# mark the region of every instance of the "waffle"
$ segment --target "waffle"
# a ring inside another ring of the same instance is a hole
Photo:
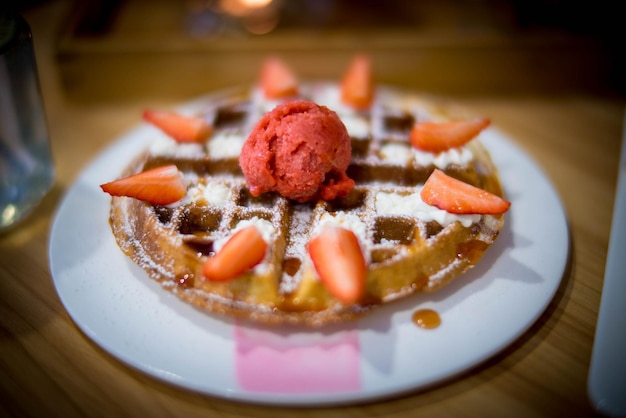
[[[302,84],[300,95],[336,111],[350,133],[353,157],[347,173],[357,183],[348,196],[330,201],[297,203],[274,193],[254,197],[250,194],[238,163],[239,151],[255,122],[277,103],[264,100],[256,87],[232,91],[220,98],[212,98],[200,113],[215,129],[206,144],[179,144],[156,132],[154,144],[130,164],[122,176],[173,163],[183,172],[188,186],[187,196],[180,202],[167,206],[152,205],[130,197],[113,197],[110,214],[111,227],[120,249],[165,288],[199,309],[267,324],[303,324],[315,326],[354,319],[378,306],[420,291],[430,292],[442,287],[474,265],[498,236],[504,221],[503,215],[454,215],[427,207],[418,198],[421,186],[436,167],[450,175],[500,196],[502,191],[494,164],[478,139],[440,155],[417,152],[408,142],[409,131],[416,120],[444,120],[449,117],[449,108],[412,95],[381,87],[377,88],[374,104],[366,111],[356,111],[341,105],[337,85],[328,83]],[[360,240],[368,267],[365,297],[357,304],[344,304],[333,297],[319,279],[306,250],[311,234],[325,222],[339,223],[353,230]],[[235,279],[224,282],[207,281],[202,274],[202,264],[233,231],[251,222],[268,231],[269,249],[263,262]]]

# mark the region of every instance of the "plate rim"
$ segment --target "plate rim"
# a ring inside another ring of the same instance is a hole
[[[159,372],[129,359],[107,341],[103,341],[101,336],[81,318],[76,309],[75,303],[68,299],[67,291],[60,283],[60,261],[54,246],[59,240],[61,221],[73,199],[81,193],[80,188],[85,182],[99,190],[92,177],[100,166],[105,165],[113,157],[129,148],[140,150],[147,145],[151,131],[150,127],[140,125],[121,135],[104,149],[84,167],[66,192],[56,210],[50,230],[48,252],[51,275],[58,295],[64,307],[75,324],[85,335],[112,356],[130,367],[165,383],[172,384],[180,388],[207,395],[245,402],[269,405],[296,406],[321,406],[362,403],[390,397],[435,386],[449,381],[475,367],[504,350],[523,335],[543,314],[553,299],[565,275],[570,258],[571,247],[569,226],[563,204],[551,181],[535,161],[512,139],[497,127],[493,126],[489,128],[490,135],[482,141],[491,154],[495,164],[501,172],[502,156],[492,153],[492,148],[503,147],[510,150],[515,157],[533,170],[535,175],[543,181],[543,186],[552,199],[553,209],[558,215],[556,220],[561,231],[565,233],[566,246],[561,252],[561,260],[553,269],[560,272],[546,295],[540,308],[535,309],[534,315],[507,340],[478,359],[454,372],[424,384],[417,385],[405,384],[387,385],[386,389],[375,390],[370,388],[356,392],[292,394],[239,391],[231,389],[211,390]],[[194,109],[213,99],[217,94],[209,94],[183,104],[181,108]],[[123,169],[129,161],[119,162],[115,164]],[[512,228],[509,217],[507,217],[504,228]],[[504,245],[499,237],[493,245]],[[110,240],[114,237],[110,233],[104,240]],[[514,204],[519,198],[514,196],[511,200]],[[502,181],[506,193],[507,189],[506,181]],[[112,172],[117,169],[107,167]],[[376,310],[368,315],[376,315]],[[215,321],[225,321],[221,317]],[[512,204],[512,213],[516,210]],[[357,327],[360,336],[361,329]],[[217,95],[225,94],[220,91]]]

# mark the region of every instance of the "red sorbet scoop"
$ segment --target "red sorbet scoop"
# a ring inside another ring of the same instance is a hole
[[[351,146],[349,134],[336,113],[327,108],[306,100],[297,100],[281,104],[263,116],[253,129],[243,147],[239,160],[240,165],[252,195],[257,196],[266,192],[275,191],[287,198],[302,202],[318,199],[330,200],[347,195],[354,188],[354,181],[347,176],[346,171],[351,159]]]

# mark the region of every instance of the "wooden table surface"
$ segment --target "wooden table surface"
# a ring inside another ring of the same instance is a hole
[[[523,416],[594,416],[587,394],[586,384],[599,305],[610,230],[625,102],[621,97],[580,93],[546,96],[540,94],[507,96],[491,93],[456,98],[459,103],[477,114],[487,115],[535,159],[553,183],[566,210],[571,236],[571,260],[554,300],[532,328],[500,354],[458,378],[428,390],[363,405],[302,410],[245,404],[194,393],[165,384],[126,366],[91,341],[75,326],[56,294],[49,268],[48,240],[55,211],[64,194],[82,170],[118,136],[138,124],[138,116],[145,106],[176,104],[135,99],[119,102],[74,103],[65,97],[59,81],[52,42],[60,7],[46,3],[27,12],[35,36],[39,68],[57,171],[56,185],[35,212],[17,228],[0,236],[0,370],[0,416],[215,416],[226,417],[349,416],[393,417],[424,416]]]

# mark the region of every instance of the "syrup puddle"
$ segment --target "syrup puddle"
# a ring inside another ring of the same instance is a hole
[[[425,329],[434,329],[438,327],[441,323],[441,319],[438,313],[431,309],[421,309],[414,312],[412,316],[412,322],[418,327]]]

